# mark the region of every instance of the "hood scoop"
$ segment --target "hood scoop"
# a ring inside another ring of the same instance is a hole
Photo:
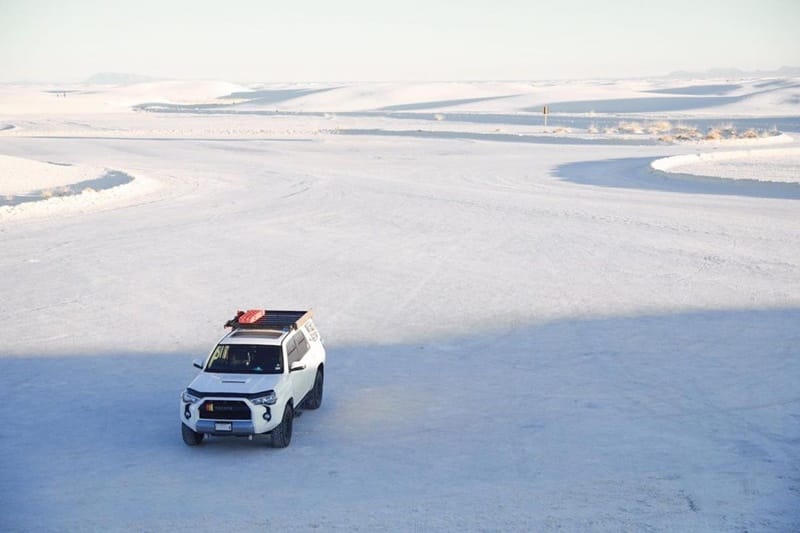
[[[248,382],[250,380],[221,380],[222,383],[237,384],[244,384]]]

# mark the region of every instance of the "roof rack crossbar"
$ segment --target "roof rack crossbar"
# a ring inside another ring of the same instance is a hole
[[[244,313],[240,311],[233,319],[228,320],[223,327],[235,329],[267,329],[288,330],[297,329],[303,325],[312,315],[311,310],[303,311],[277,310],[265,310],[265,315],[254,321],[246,323],[240,323],[238,320]]]

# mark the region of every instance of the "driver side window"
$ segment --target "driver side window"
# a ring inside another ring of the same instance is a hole
[[[287,358],[290,366],[294,361],[300,361],[307,352],[308,352],[309,348],[308,342],[302,332],[298,330],[296,334],[286,343],[287,351]]]
[[[298,330],[294,338],[296,343],[298,356],[298,360],[302,359],[304,355],[308,352],[309,348],[308,342],[301,330]]]
[[[291,366],[292,363],[299,360],[298,353],[296,347],[295,339],[291,338],[286,342],[287,356],[288,364]]]

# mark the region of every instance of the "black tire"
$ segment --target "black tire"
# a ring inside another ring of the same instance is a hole
[[[304,408],[311,409],[317,409],[321,406],[323,397],[324,375],[323,371],[320,367],[317,371],[313,388],[309,393],[307,398],[304,404]]]
[[[182,436],[184,441],[186,445],[191,446],[195,446],[200,444],[203,440],[205,434],[196,432],[184,424],[180,424],[182,425]]]
[[[292,435],[293,423],[293,408],[291,403],[287,403],[284,412],[282,421],[272,432],[272,447],[277,448],[284,448],[290,445]]]

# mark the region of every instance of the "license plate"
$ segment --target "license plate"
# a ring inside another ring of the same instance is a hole
[[[230,422],[224,423],[218,422],[216,423],[215,424],[215,431],[232,431],[232,423]]]

